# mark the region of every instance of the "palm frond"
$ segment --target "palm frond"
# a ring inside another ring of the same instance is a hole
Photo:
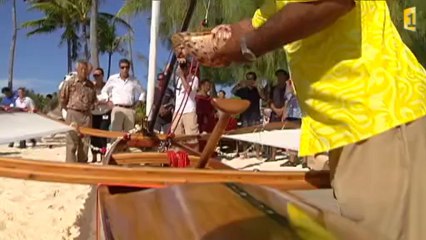
[[[108,13],[102,12],[100,13],[99,14],[99,18],[103,18],[107,20],[113,22],[111,23],[116,24],[121,27],[127,30],[128,31],[134,32],[132,27],[128,22],[121,18],[115,15]]]

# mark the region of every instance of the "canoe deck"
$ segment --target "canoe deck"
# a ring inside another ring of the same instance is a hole
[[[103,218],[107,239],[213,239],[244,239],[248,240],[281,239],[298,239],[287,218],[285,200],[277,201],[265,188],[252,186],[216,184],[186,184],[159,189],[150,189],[125,193],[111,194],[106,187],[100,190],[100,200]],[[240,194],[238,189],[245,191],[250,194]]]

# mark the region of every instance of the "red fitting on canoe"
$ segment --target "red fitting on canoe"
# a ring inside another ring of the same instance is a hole
[[[189,166],[190,164],[190,162],[188,154],[186,152],[182,151],[175,152],[170,150],[171,151],[167,151],[167,155],[169,160],[170,167],[180,168],[184,168]]]
[[[126,133],[125,135],[124,133],[123,140],[128,141],[131,139],[131,135],[128,133]]]
[[[107,148],[106,147],[102,147],[100,150],[100,153],[103,155],[105,155],[107,151]]]

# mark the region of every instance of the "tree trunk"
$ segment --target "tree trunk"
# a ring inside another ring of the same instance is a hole
[[[129,31],[129,36],[130,36],[128,40],[128,57],[131,63],[131,72],[134,77],[135,74],[134,68],[133,55],[132,47],[133,41],[133,32],[131,31]],[[126,15],[125,21],[131,25],[133,27],[131,24],[130,20],[130,16],[128,15]]]
[[[108,69],[107,74],[107,78],[108,80],[110,76],[111,64],[112,56],[112,52],[109,52],[108,55]]]
[[[17,32],[17,26],[16,7],[16,0],[13,0],[12,3],[12,32],[12,39],[10,49],[9,69],[8,87],[12,90],[13,90],[14,67],[15,55],[16,46]]]
[[[67,39],[67,69],[68,73],[72,71],[72,50],[71,46],[72,44],[70,39]]]
[[[88,47],[87,30],[87,25],[85,24],[82,25],[82,30],[84,45],[84,55],[86,60],[89,60],[90,57],[89,53],[90,55]]]
[[[92,64],[94,68],[100,67],[99,66],[99,54],[97,30],[98,26],[97,22],[98,10],[98,0],[91,0],[92,2],[91,10],[90,23],[90,55],[91,59],[90,61]]]

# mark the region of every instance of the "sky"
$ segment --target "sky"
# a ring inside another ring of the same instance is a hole
[[[14,88],[23,87],[30,89],[43,94],[51,93],[57,90],[59,84],[63,79],[67,71],[66,45],[59,46],[60,40],[61,30],[53,33],[26,37],[27,29],[18,30],[15,61],[14,82]],[[149,49],[150,27],[148,20],[150,13],[138,15],[131,20],[133,25],[134,33],[134,40],[133,51],[135,74],[143,86],[146,87],[147,63],[137,59],[137,55],[149,56]],[[9,55],[12,32],[11,1],[7,1],[2,5],[0,5],[0,28],[2,32],[0,39],[0,88],[7,85],[9,62]],[[29,5],[19,0],[17,3],[17,14],[18,26],[26,21],[40,19],[44,15],[36,11],[28,11]],[[119,9],[124,1],[109,0],[104,2],[99,11],[115,14]],[[158,48],[157,67],[163,68],[170,54],[169,50],[159,43]],[[111,74],[118,73],[118,63],[119,59],[125,57],[118,54],[113,54],[111,70]],[[100,55],[100,64],[107,72],[107,55]]]

